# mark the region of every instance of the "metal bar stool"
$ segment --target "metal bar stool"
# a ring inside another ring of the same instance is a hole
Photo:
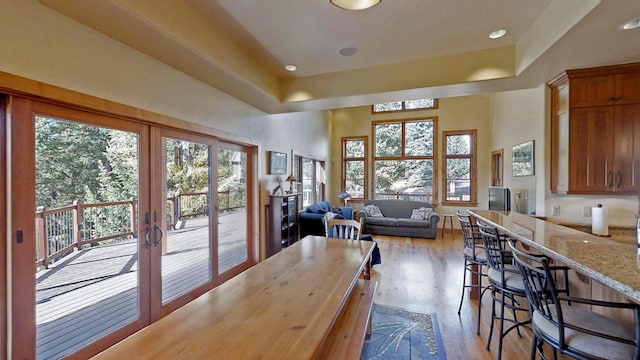
[[[457,211],[457,216],[461,226],[461,230],[464,244],[463,250],[464,262],[464,267],[461,298],[458,310],[458,315],[460,315],[462,305],[464,297],[465,289],[470,289],[470,297],[475,296],[478,301],[477,318],[477,334],[480,334],[481,303],[482,297],[489,286],[483,286],[482,276],[486,276],[483,272],[483,268],[487,266],[486,254],[483,246],[482,239],[475,222],[470,215]],[[468,272],[470,276],[470,284],[466,283],[466,278]]]

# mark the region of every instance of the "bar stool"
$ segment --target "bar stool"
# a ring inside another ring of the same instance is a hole
[[[499,320],[498,349],[497,360],[501,359],[503,339],[514,328],[520,337],[520,325],[529,328],[531,321],[529,317],[529,311],[526,300],[526,292],[523,277],[516,265],[512,263],[513,256],[506,244],[507,240],[504,235],[499,233],[497,228],[478,220],[477,225],[483,241],[488,265],[487,275],[491,286],[492,304],[491,324],[486,349],[489,350],[493,333],[495,319]],[[519,321],[516,314],[519,310],[527,316],[526,320]],[[511,309],[514,318],[505,318],[505,309]],[[512,325],[505,329],[505,321]],[[496,304],[499,304],[499,315],[496,311]]]
[[[464,261],[464,267],[461,298],[458,310],[458,315],[460,315],[465,292],[466,289],[470,289],[469,297],[475,296],[478,301],[477,316],[477,329],[476,334],[480,334],[481,301],[484,294],[490,287],[487,285],[483,285],[483,277],[486,277],[482,270],[487,266],[486,254],[480,233],[476,224],[470,215],[457,210],[456,214],[460,223],[462,235],[464,243],[463,251]],[[468,272],[470,276],[470,284],[466,284]]]
[[[450,225],[450,229],[451,237],[454,238],[454,233],[453,220],[455,215],[451,214],[443,214],[443,223],[441,232],[441,236],[444,237],[447,221]]]

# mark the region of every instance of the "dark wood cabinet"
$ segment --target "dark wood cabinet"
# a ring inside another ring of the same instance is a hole
[[[282,250],[282,248],[289,246],[298,240],[298,203],[300,200],[300,194],[291,194],[283,196],[277,195],[270,196],[270,201],[269,222],[270,226],[269,233],[269,239],[267,244],[266,255],[268,257]]]
[[[621,194],[637,194],[640,190],[640,64],[630,64],[617,67],[609,67],[568,71],[549,83],[552,95],[551,134],[551,191],[559,193],[592,194],[616,193]]]

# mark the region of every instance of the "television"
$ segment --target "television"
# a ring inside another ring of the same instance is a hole
[[[489,210],[504,211],[511,211],[511,194],[509,188],[489,186]]]

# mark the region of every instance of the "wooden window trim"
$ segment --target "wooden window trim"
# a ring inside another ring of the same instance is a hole
[[[375,115],[376,114],[382,114],[397,113],[406,112],[423,111],[434,110],[438,109],[438,98],[433,98],[435,104],[431,107],[426,108],[410,109],[406,109],[406,101],[411,101],[413,100],[409,100],[401,101],[402,105],[402,109],[397,110],[377,111],[374,110],[375,106],[375,104],[371,104],[371,114]]]
[[[438,138],[438,116],[426,116],[428,117],[423,117],[399,119],[389,119],[372,121],[372,161],[372,166],[375,167],[375,161],[382,160],[432,160],[433,164],[432,204],[434,206],[438,206],[438,178],[439,168],[437,160]],[[430,156],[405,156],[405,124],[411,122],[419,122],[422,121],[433,121],[433,154]],[[376,125],[381,124],[388,124],[390,123],[401,123],[401,130],[402,138],[401,145],[401,156],[398,157],[376,156],[376,138],[375,133]],[[373,173],[371,190],[372,198],[375,198],[375,169],[373,169]]]
[[[349,200],[366,200],[368,197],[368,136],[352,136],[348,137],[342,137],[341,140],[342,149],[341,154],[342,174],[341,175],[341,190],[346,190],[346,168],[347,162],[352,161],[364,161],[364,180],[363,197],[353,197]],[[360,140],[364,142],[364,157],[356,157],[346,158],[346,141],[358,141]]]
[[[446,189],[443,188],[443,192],[442,204],[449,206],[477,206],[477,133],[477,129],[471,129],[469,130],[463,130],[443,131],[442,136],[442,179],[441,179],[443,186],[446,186],[446,178],[447,170],[446,165],[447,159],[464,159],[471,158],[470,183],[470,201],[452,201],[446,199],[447,193]],[[448,136],[455,136],[457,135],[470,135],[472,138],[471,151],[471,155],[447,155],[446,149],[447,139]]]

